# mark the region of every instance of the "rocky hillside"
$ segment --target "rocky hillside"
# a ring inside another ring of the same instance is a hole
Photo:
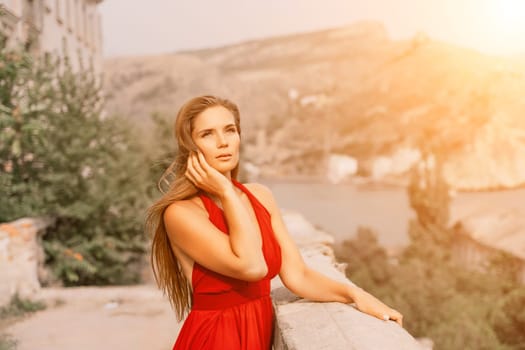
[[[368,175],[371,162],[379,156],[389,156],[401,147],[416,148],[436,154],[447,161],[446,176],[453,186],[459,189],[483,189],[516,186],[525,183],[525,100],[520,96],[525,87],[525,64],[519,60],[490,56],[430,39],[422,33],[407,41],[391,41],[381,23],[361,22],[344,28],[252,41],[226,47],[156,56],[109,59],[105,64],[108,112],[126,115],[140,125],[148,124],[150,114],[158,111],[171,119],[180,105],[189,97],[205,93],[213,93],[231,98],[240,105],[245,143],[245,158],[265,172],[281,175],[322,173],[328,153],[338,153],[350,155],[359,161],[361,175]]]

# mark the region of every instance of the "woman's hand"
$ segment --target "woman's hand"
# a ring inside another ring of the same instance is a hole
[[[214,168],[207,163],[203,154],[199,151],[197,152],[191,152],[188,158],[187,168],[185,175],[195,186],[213,195],[221,197],[229,190],[233,189],[233,185],[227,178]]]
[[[364,290],[360,288],[356,288],[356,290],[353,296],[354,301],[358,310],[371,315],[378,318],[386,321],[393,320],[402,326],[403,319],[403,315],[396,310],[389,307],[369,293]]]

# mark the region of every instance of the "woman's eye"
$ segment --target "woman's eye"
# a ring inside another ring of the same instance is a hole
[[[201,136],[204,137],[210,135],[210,133],[208,132],[203,133]]]
[[[236,129],[232,128],[227,130],[230,132],[236,132]]]

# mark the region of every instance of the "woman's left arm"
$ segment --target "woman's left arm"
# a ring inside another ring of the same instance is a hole
[[[376,298],[359,287],[336,281],[308,267],[304,262],[298,248],[288,232],[282,218],[281,212],[275,201],[271,192],[267,187],[260,184],[252,184],[271,216],[272,227],[281,248],[282,262],[280,273],[280,277],[285,286],[296,295],[314,301],[328,302],[355,303],[357,308],[361,311],[384,320],[391,319],[402,325],[403,316],[396,310],[389,307]]]

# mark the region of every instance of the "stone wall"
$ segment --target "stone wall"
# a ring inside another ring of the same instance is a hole
[[[276,317],[276,322],[274,350],[339,350],[400,349],[407,350],[427,348],[431,349],[431,344],[423,347],[408,332],[393,321],[386,322],[358,311],[353,306],[340,303],[327,303],[311,302],[297,297],[287,290],[277,277],[272,283],[272,295]],[[39,275],[39,267],[43,259],[43,253],[39,243],[41,234],[51,222],[45,220],[25,218],[9,223],[0,224],[0,307],[8,303],[15,292],[24,297],[31,297],[40,290]],[[287,228],[299,247],[306,263],[311,267],[336,280],[351,284],[344,274],[345,265],[336,263],[332,247],[334,240],[332,236],[316,229],[298,213],[285,211],[283,215]]]
[[[276,279],[272,285],[272,295],[276,316],[276,337],[274,345],[274,350],[319,350],[323,349],[336,350],[368,350],[387,349],[420,350],[425,348],[403,328],[393,321],[386,322],[361,312],[352,306],[339,303],[328,303],[312,302],[296,297],[283,286],[280,280]],[[300,215],[292,212],[284,211],[283,216],[287,227],[300,249],[306,264],[328,276],[342,282],[352,284],[345,276],[344,271],[345,265],[336,263],[332,247],[333,238],[329,235],[316,229]]]
[[[39,273],[39,269],[43,264],[44,254],[40,243],[39,245],[40,236],[51,223],[50,220],[38,218],[23,218],[12,222],[0,224],[0,307],[4,306],[9,303],[13,295],[17,294],[25,298],[29,297],[40,290]]]

